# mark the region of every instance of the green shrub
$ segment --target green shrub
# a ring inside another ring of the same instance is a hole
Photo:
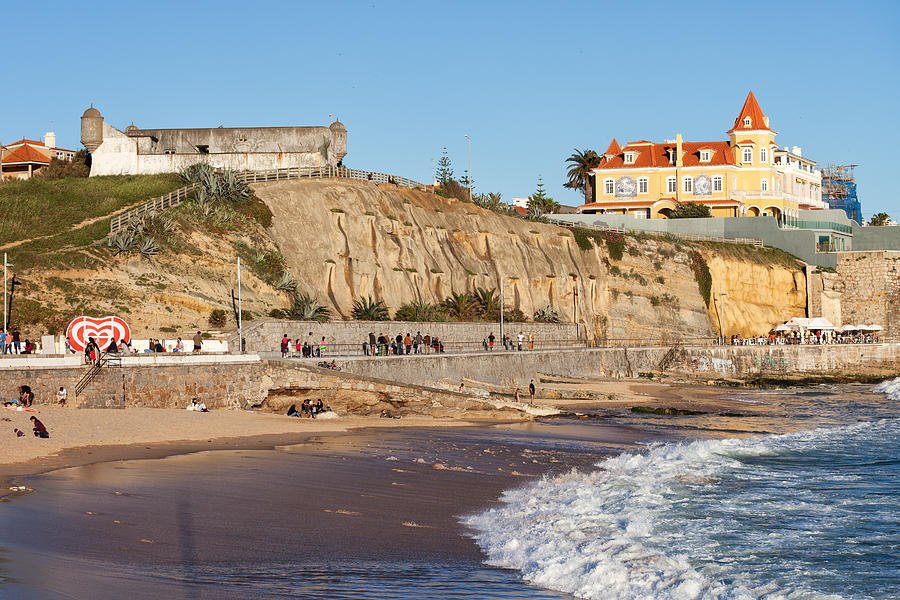
[[[707,262],[701,253],[693,249],[689,254],[691,267],[698,285],[701,294],[707,307],[709,306],[711,298],[712,277]]]
[[[608,253],[611,259],[618,261],[623,258],[625,247],[625,238],[623,234],[613,231],[604,231],[599,234],[606,243]]]
[[[585,251],[589,250],[593,248],[593,244],[590,237],[591,232],[583,228],[577,227],[572,229],[572,234],[579,248]]]
[[[363,298],[361,297],[354,301],[352,309],[352,315],[354,319],[365,321],[386,321],[390,319],[389,313],[385,303],[381,300],[375,300],[370,296]]]

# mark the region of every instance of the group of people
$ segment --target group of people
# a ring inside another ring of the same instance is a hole
[[[398,333],[394,338],[382,333],[376,337],[374,330],[368,334],[368,339],[363,341],[362,349],[365,356],[380,356],[440,353],[444,353],[444,345],[441,339],[428,333],[423,335],[418,331],[414,337],[409,331],[405,335]]]
[[[535,336],[531,331],[527,335],[520,331],[516,337],[515,342],[509,335],[504,334],[501,340],[504,350],[509,351],[515,350],[520,351],[526,350],[533,351],[535,346]],[[491,331],[490,333],[482,342],[482,346],[485,351],[492,352],[495,346],[496,338]]]
[[[730,339],[730,345],[755,345],[759,346],[768,345],[819,345],[842,344],[861,344],[878,343],[878,332],[840,332],[833,330],[794,330],[785,332],[770,332],[768,336],[744,337],[740,335],[732,335]]]
[[[298,338],[292,341],[285,332],[280,342],[280,349],[283,358],[295,357],[310,358],[315,358],[320,357],[326,354],[328,350],[328,345],[323,335],[320,340],[316,341],[313,335],[313,332],[309,332],[305,340]]]
[[[49,433],[46,427],[37,417],[32,415],[30,418],[32,425],[33,436],[46,439],[50,437]],[[14,428],[14,432],[17,437],[24,437],[25,433],[21,430],[17,428]]]
[[[300,411],[298,411],[295,403],[291,405],[286,414],[287,416],[299,418],[303,417],[314,418],[325,412],[330,412],[332,408],[325,406],[321,398],[314,401],[310,399],[304,399],[301,403]]]
[[[84,349],[85,362],[90,364],[98,362],[102,354],[122,354],[138,353],[131,343],[122,338],[119,342],[112,338],[103,349],[94,337],[89,337]],[[156,338],[149,338],[147,348],[142,351],[146,353],[164,353],[168,351],[165,340]],[[199,330],[193,337],[193,353],[201,352],[203,339],[202,334]],[[182,338],[178,337],[170,351],[174,353],[185,353],[185,347]],[[67,337],[65,343],[66,353],[75,353],[75,349],[72,347],[71,340]]]
[[[9,354],[33,354],[36,348],[33,342],[29,339],[22,340],[21,333],[17,326],[12,325],[9,331],[0,328],[0,355]]]
[[[4,407],[20,411],[29,410],[33,406],[35,398],[34,393],[29,385],[24,384],[19,386],[17,390],[18,394],[17,398],[9,400],[3,402]],[[44,438],[49,438],[49,434],[45,425],[35,416],[31,416],[32,430],[35,437]],[[14,432],[17,437],[24,437],[25,433],[21,430],[15,427]],[[64,391],[64,388],[59,389]],[[3,419],[8,421],[9,419]]]

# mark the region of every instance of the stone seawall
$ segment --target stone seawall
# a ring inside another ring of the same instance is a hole
[[[495,353],[433,357],[390,357],[366,360],[346,360],[338,364],[347,372],[412,384],[431,386],[456,382],[466,378],[497,385],[522,386],[540,374],[577,377],[635,377],[639,374],[662,371],[708,378],[737,378],[757,376],[782,376],[789,373],[821,373],[846,372],[861,373],[870,368],[900,368],[900,343],[887,344],[826,346],[805,346],[629,348],[609,348],[537,352]]]

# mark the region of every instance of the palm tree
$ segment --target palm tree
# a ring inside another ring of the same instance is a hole
[[[495,289],[487,289],[478,287],[475,291],[474,300],[478,304],[478,309],[482,317],[491,320],[499,316],[499,311],[500,307],[499,298]]]
[[[588,149],[580,151],[576,148],[574,152],[565,160],[569,165],[567,176],[568,180],[564,187],[583,191],[585,198],[585,204],[589,203],[592,198],[592,172],[600,163],[601,157],[594,150]]]
[[[446,320],[443,306],[430,303],[424,300],[417,300],[401,306],[397,309],[394,316],[394,320],[401,321],[424,322],[437,322]]]
[[[871,217],[869,224],[871,226],[885,226],[890,220],[890,216],[886,213],[882,212],[876,214]]]
[[[354,319],[364,321],[385,321],[389,320],[389,313],[385,303],[381,300],[376,301],[370,296],[363,298],[361,297],[354,301],[351,312]]]
[[[448,316],[458,320],[466,320],[470,319],[475,311],[477,304],[468,293],[452,293],[445,300],[443,304]]]
[[[305,321],[315,321],[320,323],[329,321],[331,316],[329,309],[319,304],[317,300],[304,292],[304,294],[294,295],[291,308],[278,311],[273,311],[273,315],[282,318]]]

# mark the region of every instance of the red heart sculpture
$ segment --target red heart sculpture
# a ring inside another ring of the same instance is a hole
[[[72,320],[67,327],[66,334],[73,349],[77,351],[84,351],[88,343],[88,338],[93,337],[101,351],[105,351],[111,341],[115,340],[117,344],[122,341],[131,342],[130,326],[120,317],[110,316],[98,318],[83,316],[79,316]]]

